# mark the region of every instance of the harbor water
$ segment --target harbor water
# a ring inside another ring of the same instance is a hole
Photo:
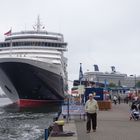
[[[11,101],[7,98],[0,98],[0,140],[38,140],[43,139],[45,129],[49,127],[53,122],[53,118],[57,117],[58,113],[59,112],[61,107],[57,105],[48,105],[42,108],[20,108],[16,105],[15,104],[11,104]]]

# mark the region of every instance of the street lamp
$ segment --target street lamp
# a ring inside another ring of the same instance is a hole
[[[136,74],[133,75],[129,75],[132,76],[134,77],[134,88],[136,92]]]

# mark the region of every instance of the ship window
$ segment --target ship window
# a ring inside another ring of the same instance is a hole
[[[8,43],[5,43],[5,46],[8,47]]]
[[[2,47],[4,47],[4,43],[3,42]]]
[[[23,42],[19,42],[19,46],[22,46],[23,44]]]
[[[56,47],[56,43],[52,43],[52,47]]]
[[[56,47],[56,43],[53,43],[53,47]]]
[[[22,42],[18,42],[18,46],[22,46],[23,43]]]
[[[52,45],[50,42],[49,44],[50,48]]]
[[[1,45],[0,43],[0,47],[3,47],[3,42]]]
[[[51,43],[48,43],[48,46],[51,46]]]
[[[32,42],[32,46],[35,46],[35,42]]]
[[[47,44],[49,43],[45,42],[45,46],[49,45]]]
[[[56,47],[59,47],[59,45],[60,44],[56,43]]]
[[[19,42],[17,42],[17,46],[19,46]]]
[[[19,43],[17,41],[16,46],[19,46]]]
[[[27,45],[26,42],[21,42],[21,45],[26,46]]]
[[[34,46],[37,46],[37,42],[33,42]]]
[[[45,42],[12,42],[12,46],[42,46],[55,47],[64,47],[64,45],[59,43]],[[11,43],[0,43],[0,47],[9,47]]]
[[[37,46],[38,46],[38,42],[34,42],[34,45]]]
[[[32,46],[32,42],[29,42],[29,46]]]
[[[21,42],[18,42],[18,46],[21,46],[22,45]]]
[[[20,42],[19,46],[24,46],[25,44],[25,42]]]
[[[16,46],[18,46],[18,42],[16,42]]]
[[[13,41],[12,46],[16,46],[16,43],[14,42]]]
[[[40,43],[43,45],[41,46],[45,46],[45,42]]]
[[[28,42],[24,42],[22,43],[26,46],[28,46]]]
[[[9,43],[6,43],[6,47],[9,47]]]
[[[57,43],[54,43],[54,46],[57,47]]]
[[[21,42],[21,46],[26,45],[26,42]]]
[[[29,46],[32,46],[32,42],[29,42]]]
[[[45,37],[47,36],[44,37],[40,36],[42,37],[36,36],[38,37],[34,36],[30,36],[26,37],[22,37],[22,39],[30,39],[28,38],[33,39],[42,39],[55,40],[62,40],[56,37]],[[14,36],[16,37],[12,37],[12,40],[19,39],[21,39],[21,37]],[[11,39],[9,38],[7,39],[4,40],[7,41]]]
[[[29,46],[29,42],[25,42],[25,46]]]
[[[61,47],[61,44],[58,44],[58,47]]]
[[[51,43],[51,46],[54,47],[54,43]]]
[[[60,45],[59,43],[59,47],[62,47],[61,43]]]
[[[35,42],[35,46],[40,46],[40,42]]]

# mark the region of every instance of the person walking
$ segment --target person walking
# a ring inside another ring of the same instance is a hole
[[[116,94],[113,98],[114,103],[116,106],[117,102],[117,99]]]
[[[119,94],[118,98],[118,102],[120,105],[121,101],[121,98]]]
[[[97,101],[93,98],[93,94],[90,93],[89,95],[89,99],[86,101],[85,106],[85,111],[87,115],[87,121],[86,126],[87,132],[88,134],[91,130],[91,123],[92,121],[92,126],[93,132],[96,132],[97,122],[97,112],[99,109]]]

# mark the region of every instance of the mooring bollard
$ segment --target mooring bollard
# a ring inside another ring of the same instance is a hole
[[[54,122],[54,126],[53,131],[62,132],[63,132],[64,120],[59,120]]]
[[[45,140],[48,140],[48,129],[45,129]]]

